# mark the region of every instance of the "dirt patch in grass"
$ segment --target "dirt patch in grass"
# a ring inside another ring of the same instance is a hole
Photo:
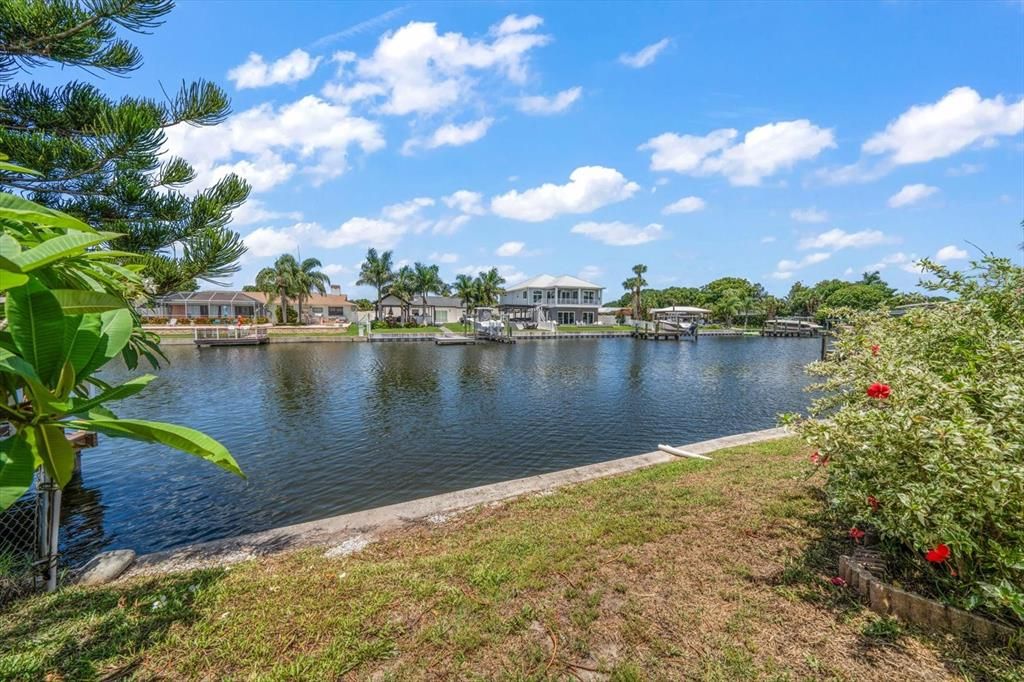
[[[627,679],[1021,679],[1022,663],[1004,652],[977,649],[952,638],[931,638],[866,612],[849,592],[827,583],[843,546],[842,533],[825,522],[820,489],[805,474],[806,453],[791,439],[740,447],[715,454],[714,462],[682,461],[426,522],[380,539],[357,553],[331,559],[311,549],[220,570],[139,580],[100,589],[73,589],[19,603],[0,620],[0,679],[89,679],[120,672],[143,679]]]

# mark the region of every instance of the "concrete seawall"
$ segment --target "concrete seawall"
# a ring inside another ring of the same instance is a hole
[[[307,547],[340,545],[347,541],[357,546],[380,533],[435,516],[448,514],[529,494],[551,490],[568,485],[626,473],[659,464],[677,460],[675,456],[659,450],[643,454],[517,479],[486,485],[245,535],[186,546],[141,556],[126,576],[159,573],[229,564],[283,551]],[[705,454],[727,448],[781,438],[788,434],[785,429],[776,428],[728,436],[679,446],[690,453]]]

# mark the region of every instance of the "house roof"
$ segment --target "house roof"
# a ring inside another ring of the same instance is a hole
[[[598,289],[604,290],[602,286],[568,275],[553,276],[544,274],[527,280],[510,287],[506,287],[505,291],[517,291],[529,288],[535,288],[539,289],[556,287]]]
[[[210,302],[227,303],[248,303],[265,302],[249,292],[217,290],[218,291],[173,292],[160,297],[161,301],[167,303],[206,303]]]
[[[427,306],[442,307],[451,307],[460,308],[464,307],[462,299],[458,297],[448,296],[435,296],[429,295],[425,297]],[[385,305],[395,305],[401,302],[408,304],[409,302],[394,294],[389,293],[381,298],[379,302]],[[412,305],[421,305],[420,297],[417,295],[411,303]],[[392,298],[392,301],[387,300]]]
[[[304,299],[303,306],[310,306],[347,307],[357,307],[355,303],[348,299],[347,295],[343,294],[329,294],[325,295],[317,294],[312,294]],[[268,294],[261,292],[245,292],[247,296],[260,303],[266,303],[268,299]]]

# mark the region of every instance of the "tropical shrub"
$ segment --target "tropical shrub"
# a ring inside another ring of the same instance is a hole
[[[926,262],[923,266],[936,278],[925,286],[952,292],[959,299],[895,316],[883,311],[850,313],[835,342],[833,360],[812,364],[810,372],[825,379],[811,388],[824,392],[811,406],[808,418],[788,417],[803,438],[816,449],[811,464],[824,473],[830,502],[851,526],[851,538],[860,539],[863,529],[874,529],[892,561],[912,585],[965,609],[981,608],[1007,620],[1024,623],[1024,270],[1003,259],[988,257],[963,274]]]
[[[96,372],[119,355],[133,369],[142,354],[155,364],[159,352],[156,337],[142,331],[140,322],[127,301],[143,290],[138,268],[121,264],[133,255],[95,248],[121,235],[97,231],[73,217],[9,194],[0,193],[0,293],[4,298],[0,326],[0,419],[12,425],[15,435],[0,441],[0,510],[10,506],[30,487],[37,469],[42,468],[61,488],[71,479],[75,454],[65,435],[65,428],[92,431],[109,436],[163,444],[208,460],[229,471],[242,474],[224,445],[197,431],[172,424],[118,418],[106,405],[136,394],[156,377],[144,374],[115,387],[98,378]]]

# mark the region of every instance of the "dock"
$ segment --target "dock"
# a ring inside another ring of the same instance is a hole
[[[268,330],[264,327],[238,327],[226,326],[222,327],[215,327],[195,328],[193,342],[198,347],[231,346],[248,346],[265,344],[269,342]]]
[[[472,337],[459,335],[444,335],[435,337],[435,345],[473,345],[477,343],[476,339]]]
[[[644,340],[652,340],[656,341],[665,340],[681,341],[685,339],[695,341],[699,338],[697,325],[685,326],[665,321],[657,322],[639,322],[632,333],[632,337]]]
[[[803,318],[778,318],[765,321],[764,326],[761,332],[761,336],[770,337],[813,337],[819,335],[824,328],[820,325],[816,324],[809,319]]]

